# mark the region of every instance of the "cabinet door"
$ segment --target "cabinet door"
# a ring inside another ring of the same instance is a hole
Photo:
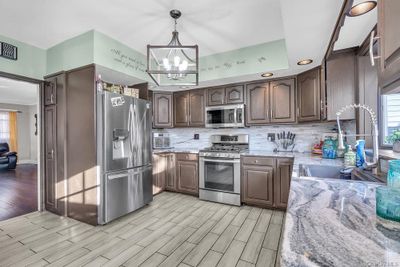
[[[189,126],[204,126],[205,124],[205,92],[202,88],[201,90],[194,90],[189,92]]]
[[[327,101],[327,120],[336,120],[336,112],[346,105],[355,104],[355,90],[356,60],[354,52],[347,52],[345,53],[335,54],[326,62],[326,79]],[[340,118],[349,120],[351,119],[355,119],[355,109],[350,109],[342,114]]]
[[[165,187],[165,183],[167,170],[167,159],[165,155],[161,154],[153,154],[153,195],[157,194],[163,191]]]
[[[174,154],[168,154],[167,159],[167,168],[165,180],[165,186],[166,190],[172,191],[176,191],[177,190],[176,177],[176,173],[175,158]]]
[[[269,83],[258,83],[256,84],[251,84],[247,85],[246,90],[246,102],[247,100],[246,111],[247,125],[251,125],[266,124],[270,122],[269,113]]]
[[[46,79],[44,89],[44,105],[52,105],[56,104],[56,100],[57,96],[56,92],[57,82],[57,77],[54,77]]]
[[[271,122],[275,123],[296,122],[295,101],[295,86],[294,79],[290,79],[288,80],[283,80],[271,82],[270,86],[271,108]]]
[[[239,85],[235,86],[225,87],[225,103],[228,104],[232,104],[243,103],[244,101],[244,86],[242,85]]]
[[[224,104],[224,92],[225,92],[224,88],[209,88],[211,89],[207,89],[207,106],[211,106],[220,105]]]
[[[276,173],[274,179],[274,201],[275,207],[279,208],[286,209],[288,202],[289,193],[290,189],[290,183],[293,167],[293,160],[289,159],[279,158],[277,161],[277,168]]]
[[[172,94],[170,93],[154,93],[153,96],[153,127],[156,128],[171,128],[173,127],[172,112],[173,107],[172,98]]]
[[[56,115],[56,105],[45,106],[44,116],[45,142],[45,208],[50,211],[57,212],[57,175],[57,159],[56,154],[57,132],[56,122],[57,124]]]
[[[400,92],[400,26],[400,1],[396,0],[378,0],[378,32],[380,36],[379,54],[380,58],[379,84],[383,92],[387,93],[392,92]]]
[[[174,123],[175,127],[185,127],[189,125],[189,94],[186,90],[185,92],[180,92],[174,93]]]
[[[198,163],[197,161],[182,161],[178,160],[177,163],[177,179],[178,183],[177,188],[179,192],[192,194],[197,195],[198,195]]]
[[[297,81],[297,95],[298,99],[297,103],[298,107],[298,122],[312,121],[316,121],[320,120],[320,73],[318,68],[303,73],[298,76]]]
[[[275,164],[261,166],[257,165],[242,165],[242,185],[243,201],[244,203],[257,205],[263,207],[273,207],[274,200],[273,195],[273,184]]]

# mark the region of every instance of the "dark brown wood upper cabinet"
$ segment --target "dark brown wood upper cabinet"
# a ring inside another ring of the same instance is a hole
[[[289,79],[287,80],[280,80],[270,83],[270,94],[271,100],[270,98],[271,106],[271,123],[287,123],[296,121],[295,100],[295,83],[294,79]]]
[[[244,85],[231,85],[233,86],[228,86],[224,88],[213,88],[207,89],[207,106],[212,106],[228,104],[235,104],[244,103]]]
[[[292,174],[293,166],[293,159],[285,158],[277,158],[277,166],[276,173],[274,179],[274,206],[277,208],[286,209],[288,202],[289,193],[290,189],[290,183]]]
[[[189,94],[188,90],[183,92],[177,92],[173,94],[174,98],[174,126],[177,127],[185,127],[189,126]]]
[[[337,53],[333,54],[326,62],[326,75],[327,107],[327,120],[336,120],[336,114],[338,110],[347,105],[354,104],[355,102],[355,90],[356,82],[355,78],[356,74],[356,57],[354,51],[346,51],[348,52]],[[355,118],[355,110],[351,109],[342,114],[340,118],[350,120]]]
[[[321,113],[320,84],[320,68],[316,68],[300,74],[299,74],[297,78],[297,107],[298,111],[297,118],[299,122],[314,121],[319,121],[321,117]]]
[[[208,106],[223,105],[225,101],[224,96],[225,98],[225,92],[224,88],[209,88],[211,89],[207,89],[207,104]]]
[[[174,93],[174,127],[186,127],[193,126],[200,127],[205,125],[205,110],[206,98],[204,89],[197,89],[199,90],[194,90],[179,92]]]
[[[262,83],[248,84],[246,87],[246,119],[247,117],[246,125],[253,125],[266,124],[270,122],[269,111],[269,83],[264,82]]]
[[[56,94],[57,82],[57,76],[46,79],[46,80],[44,88],[44,103],[47,107],[47,105],[52,105],[56,104],[57,92]]]
[[[244,86],[242,85],[235,85],[237,86],[233,86],[227,87],[225,89],[225,103],[228,104],[236,104],[243,103],[244,101]]]
[[[153,127],[156,128],[172,128],[173,126],[173,97],[172,93],[157,92],[153,92]]]
[[[383,93],[395,93],[400,92],[400,15],[400,1],[396,0],[378,0],[378,32],[380,37],[379,44],[379,54],[380,58],[379,69],[379,84]]]
[[[189,91],[189,126],[204,126],[205,124],[205,92],[204,88],[199,90],[193,90]]]

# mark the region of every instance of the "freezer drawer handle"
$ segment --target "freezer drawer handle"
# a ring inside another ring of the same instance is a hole
[[[125,178],[130,174],[126,173],[120,173],[118,174],[113,174],[108,176],[108,179],[111,180],[121,178]]]

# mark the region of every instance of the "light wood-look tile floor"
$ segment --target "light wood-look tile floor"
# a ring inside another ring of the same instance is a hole
[[[46,212],[36,212],[0,222],[0,266],[169,266],[241,266],[271,266],[278,265],[277,256],[284,213],[279,211],[275,211],[246,206],[237,207],[202,201],[195,197],[179,194],[165,192],[156,196],[151,204],[135,212],[107,225],[94,227],[71,219],[62,217]]]

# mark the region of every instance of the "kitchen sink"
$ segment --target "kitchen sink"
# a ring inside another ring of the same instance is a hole
[[[343,168],[342,166],[320,165],[306,165],[300,164],[299,169],[300,176],[312,177],[323,178],[344,179],[351,179],[351,172],[348,174],[342,174],[341,171]]]

